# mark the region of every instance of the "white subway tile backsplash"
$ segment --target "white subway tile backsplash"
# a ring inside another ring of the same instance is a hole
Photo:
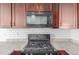
[[[11,41],[22,41],[22,39],[26,39],[27,41],[28,37],[28,34],[51,34],[50,37],[51,35],[51,39],[56,38],[70,38],[70,32],[72,32],[68,29],[64,30],[66,29],[59,29],[45,28],[33,28],[23,29],[19,29],[10,28],[6,29],[0,29],[0,41],[8,41],[9,39],[9,42],[11,38]]]

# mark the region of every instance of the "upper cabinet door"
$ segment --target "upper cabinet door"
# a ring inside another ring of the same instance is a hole
[[[79,2],[77,5],[77,28],[79,28]]]
[[[37,10],[42,11],[51,11],[51,4],[46,3],[42,4],[43,3],[39,4],[39,9]]]
[[[51,6],[52,8],[52,12],[51,10],[52,16],[52,27],[55,28],[59,28],[59,4],[55,3],[51,5],[53,6]]]
[[[77,15],[76,11],[77,13],[77,5],[74,3],[67,3],[65,4],[60,4],[59,15],[60,13],[60,28],[64,28],[62,29],[67,28],[67,29],[70,28],[76,28],[76,23]]]
[[[28,4],[27,2],[26,7],[26,11],[39,11],[37,12],[42,11],[50,11],[51,9],[51,4],[45,3],[36,3]]]
[[[0,27],[11,27],[11,4],[9,3],[1,3],[0,6]]]
[[[26,11],[34,11],[34,4],[32,2],[31,4],[27,3],[26,5],[25,3]]]
[[[12,4],[12,26],[16,28],[22,28],[26,27],[25,16],[25,4],[17,3],[19,4]]]

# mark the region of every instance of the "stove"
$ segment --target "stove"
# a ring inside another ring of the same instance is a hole
[[[50,43],[50,34],[29,34],[28,37],[28,43],[24,48],[24,53],[27,54],[40,54],[38,55],[43,54],[53,54],[54,52],[54,48]]]

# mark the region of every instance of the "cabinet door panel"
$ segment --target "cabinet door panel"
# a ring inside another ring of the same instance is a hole
[[[20,27],[21,28],[26,27],[25,16],[25,4],[21,4],[19,3],[17,4],[12,4],[14,5],[13,12],[14,13],[13,17],[14,15],[13,20],[14,20],[13,23],[13,27],[17,27],[16,28]]]
[[[34,11],[34,4],[32,3],[28,3],[24,5],[26,5],[25,8],[26,6],[26,11]]]
[[[42,11],[50,11],[50,4],[46,3],[31,3],[33,4],[29,3],[27,4],[26,5],[26,11],[39,11],[37,12]]]
[[[50,4],[44,3],[45,4],[40,4],[39,7],[40,11],[50,11]]]
[[[79,2],[77,5],[77,28],[79,28]]]
[[[76,4],[74,3],[71,4],[69,3],[65,4],[60,4],[60,21],[61,25],[60,23],[60,28],[75,28],[76,24],[75,22],[76,18]]]
[[[0,6],[0,27],[11,27],[11,4],[7,3],[1,3]]]
[[[54,4],[56,3],[52,4],[52,26],[55,28],[59,28],[59,4]]]

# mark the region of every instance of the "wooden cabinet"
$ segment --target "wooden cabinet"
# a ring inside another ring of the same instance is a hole
[[[40,12],[45,11],[43,12],[48,11],[50,11],[52,15],[52,27],[57,28],[59,27],[59,4],[55,4],[57,3],[52,4],[50,3],[51,4],[47,3],[38,3],[32,4],[34,3],[30,4],[26,4],[26,12],[30,11],[34,11],[35,13],[35,11]]]
[[[0,27],[6,27],[19,28],[26,28],[27,26],[26,22],[27,18],[27,13],[28,11],[32,11],[37,12],[35,11],[39,12],[44,11],[42,12],[49,11],[52,13],[52,27],[57,28],[59,27],[59,11],[58,13],[59,9],[58,4],[53,4],[49,3],[51,4],[47,3],[30,3],[32,4],[26,3],[27,4],[21,3],[10,3],[12,4],[8,3],[1,3],[0,6]]]
[[[51,8],[52,4],[44,3],[37,3],[33,4],[35,3],[29,3],[31,4],[26,4],[26,11],[40,11],[38,12],[43,11],[51,11]]]
[[[76,28],[76,16],[77,18],[76,12],[77,12],[76,8],[76,4],[75,3],[69,4],[71,3],[67,3],[65,4],[60,4],[59,12],[60,16],[60,20],[59,18],[60,22],[59,20],[60,24],[60,28],[68,28],[66,29],[71,28]]]
[[[59,4],[55,3],[51,4],[52,3],[48,4],[50,3],[25,3],[27,4],[21,3],[13,3],[15,4],[11,3],[13,4],[9,3],[0,3],[0,27],[7,27],[7,28],[11,27],[18,28],[22,28],[27,27],[26,20],[27,15],[26,17],[26,15],[28,11],[32,11],[36,12],[37,10],[37,12],[46,11],[50,11],[52,14],[52,27],[56,28],[60,28],[58,27],[63,28],[75,28],[75,27],[79,28],[79,10],[78,12],[79,8],[79,4],[74,4],[76,3],[71,4],[67,3],[68,4]]]
[[[51,11],[52,6],[51,8],[52,5],[50,4],[46,4],[48,3],[42,4],[43,3],[36,5],[40,8],[37,9],[40,11]]]
[[[27,3],[28,4],[25,4],[26,9],[24,10],[29,11],[34,11],[34,4],[32,2],[31,4]]]
[[[12,4],[12,27],[18,28],[22,28],[26,27],[25,14],[26,16],[25,9],[25,4],[17,3],[19,4]]]
[[[22,28],[26,27],[26,25],[25,22],[26,24],[25,19],[25,4],[19,4],[21,3],[15,4],[5,3],[1,3],[0,6],[0,27],[10,28],[11,27],[20,28],[18,27]]]
[[[59,28],[59,4],[55,3],[53,3],[52,6],[52,27],[57,28]]]
[[[77,5],[77,28],[79,28],[79,2]]]
[[[0,27],[11,27],[11,16],[12,18],[11,13],[11,4],[9,3],[1,3],[0,6]]]

